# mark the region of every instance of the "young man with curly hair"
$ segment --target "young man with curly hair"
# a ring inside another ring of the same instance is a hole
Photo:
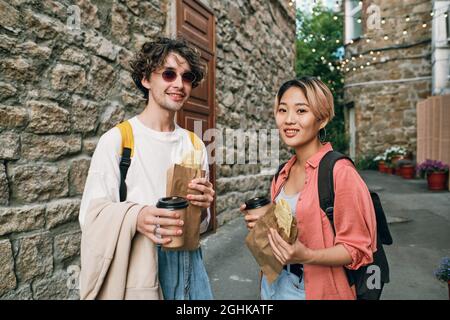
[[[175,115],[189,98],[191,91],[203,80],[205,72],[201,66],[199,53],[182,39],[159,38],[155,41],[145,43],[140,51],[131,63],[133,80],[148,102],[142,113],[128,120],[131,125],[134,141],[134,154],[126,176],[126,202],[137,203],[140,209],[135,215],[135,232],[153,247],[158,261],[156,281],[162,291],[164,299],[212,299],[212,292],[201,254],[201,248],[191,251],[163,251],[160,246],[172,242],[172,237],[183,233],[181,228],[172,229],[173,226],[182,226],[184,222],[172,211],[155,207],[159,198],[166,196],[166,172],[171,165],[180,161],[182,155],[194,148],[188,132],[175,124]],[[82,227],[86,221],[91,221],[87,217],[92,200],[99,198],[107,198],[114,205],[120,205],[119,194],[120,177],[121,173],[119,167],[122,149],[122,137],[119,129],[115,127],[104,134],[100,139],[93,156],[82,200],[79,219]],[[206,178],[193,179],[188,188],[200,191],[201,195],[188,195],[187,199],[193,205],[202,207],[205,212],[200,228],[201,232],[206,230],[210,218],[209,209],[214,197],[213,185],[208,181],[208,166],[205,145],[201,143],[202,153],[201,166],[207,173]],[[83,249],[82,251],[82,269],[83,267]],[[83,230],[83,233],[92,232]]]

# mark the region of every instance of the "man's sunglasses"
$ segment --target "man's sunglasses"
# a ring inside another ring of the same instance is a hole
[[[162,72],[162,77],[165,81],[170,82],[171,82],[175,81],[178,75],[174,70],[167,69]],[[184,72],[181,76],[183,82],[187,84],[191,84],[191,86],[196,79],[196,77],[194,73],[190,71],[186,71],[188,72]]]

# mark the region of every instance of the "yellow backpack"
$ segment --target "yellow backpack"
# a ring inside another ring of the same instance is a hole
[[[127,187],[125,181],[128,170],[132,159],[134,155],[134,140],[133,133],[131,125],[128,120],[117,125],[117,127],[120,131],[122,139],[121,152],[121,158],[119,166],[121,178],[120,181],[119,196],[120,194],[120,202],[125,201],[127,196]],[[190,140],[194,147],[194,152],[187,158],[183,159],[183,162],[190,166],[194,166],[199,163],[196,155],[200,153],[201,155],[202,145],[199,138],[192,131],[186,130],[188,132]]]

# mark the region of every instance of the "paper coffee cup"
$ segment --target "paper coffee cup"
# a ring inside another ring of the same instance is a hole
[[[256,197],[245,201],[246,208],[245,210],[249,213],[247,214],[257,215],[261,217],[262,216],[266,213],[269,208],[271,204],[270,200],[265,197]]]
[[[169,210],[174,211],[180,214],[180,219],[185,221],[186,213],[186,209],[189,205],[188,201],[184,198],[180,197],[166,197],[158,200],[156,207]],[[171,236],[172,241],[167,244],[163,244],[163,247],[168,248],[181,248],[184,244],[184,224],[181,228],[183,231],[182,235],[176,236]],[[172,230],[179,230],[180,226],[166,226],[165,228]]]

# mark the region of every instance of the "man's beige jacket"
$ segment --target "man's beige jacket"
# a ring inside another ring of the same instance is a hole
[[[105,199],[100,199],[92,201],[82,227],[81,254],[80,299],[149,299],[154,300],[163,299],[158,279],[158,270],[157,249],[154,243],[136,230],[137,216],[143,206],[131,202],[115,203]]]

